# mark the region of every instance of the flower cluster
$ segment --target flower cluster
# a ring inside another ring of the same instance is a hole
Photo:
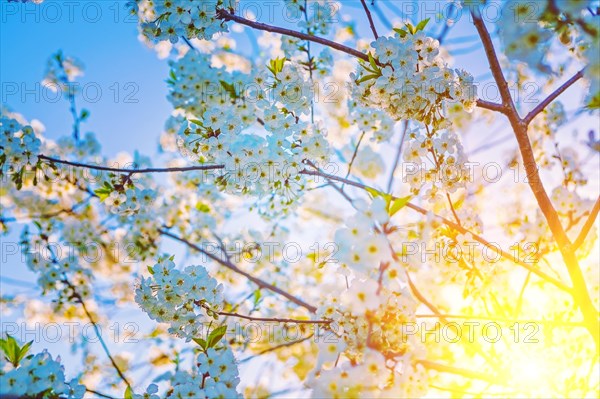
[[[309,123],[306,116],[310,113],[312,92],[309,81],[299,65],[280,59],[271,61],[268,73],[257,72],[249,74],[212,67],[209,56],[192,51],[172,64],[170,100],[176,109],[183,111],[188,115],[189,122],[183,123],[179,131],[179,146],[186,155],[198,161],[224,165],[216,182],[221,189],[228,192],[249,193],[265,199],[267,208],[285,207],[292,204],[304,187],[305,179],[298,173],[306,160],[320,164],[328,158],[329,147],[323,129],[317,124]],[[247,132],[252,127],[260,131],[254,133]]]
[[[370,56],[370,62],[361,64],[358,71],[350,76],[354,82],[351,87],[353,96],[360,105],[384,110],[395,120],[405,119],[414,120],[431,125],[436,129],[446,127],[449,123],[444,115],[446,104],[450,102],[460,102],[468,112],[476,106],[476,87],[470,74],[464,71],[449,69],[440,55],[438,41],[410,26],[410,30],[397,29],[394,37],[379,37],[372,45],[376,56]]]
[[[360,276],[377,277],[381,262],[388,262],[392,259],[389,244],[384,234],[374,231],[375,224],[384,225],[389,219],[384,199],[376,198],[369,208],[364,207],[365,209],[346,221],[346,227],[338,230],[335,234],[335,242],[339,245],[338,256],[340,272],[346,276],[356,272]],[[360,309],[366,309],[370,306],[366,300],[369,296],[365,296],[365,302],[357,309],[360,313]],[[368,284],[364,284],[364,288],[368,290]]]
[[[100,187],[94,191],[105,204],[111,213],[123,216],[129,216],[138,214],[142,210],[148,212],[152,203],[156,197],[157,193],[154,189],[148,187],[154,183],[148,175],[142,176],[137,176],[133,173],[119,174],[109,172],[100,183]],[[132,169],[136,169],[151,165],[147,158],[137,156],[135,160],[132,164]]]
[[[71,399],[72,398],[82,398],[86,391],[85,386],[79,385],[75,379],[67,383],[65,379],[64,368],[60,362],[60,357],[53,359],[51,355],[46,350],[33,356],[28,356],[23,359],[17,367],[5,373],[0,370],[0,395],[15,395],[19,397],[32,397],[49,398],[58,397]]]
[[[142,33],[154,42],[167,40],[173,43],[177,43],[180,37],[206,39],[210,40],[214,35],[220,32],[227,32],[227,24],[216,17],[217,9],[234,9],[236,0],[204,0],[196,1],[174,0],[161,0],[150,2],[142,0],[135,0],[128,3],[132,13],[140,17]]]
[[[440,199],[443,193],[453,193],[464,186],[469,181],[471,173],[468,167],[468,160],[458,136],[452,130],[447,130],[440,134],[436,134],[422,129],[414,129],[408,133],[407,144],[403,155],[405,163],[405,169],[403,178],[407,181],[414,195],[426,189],[426,198],[432,203]]]
[[[501,40],[505,48],[505,53],[510,59],[523,62],[541,71],[549,72],[549,68],[546,64],[545,60],[546,54],[550,46],[553,35],[551,30],[540,23],[544,10],[543,2],[526,2],[511,0],[505,2],[501,13],[501,19],[498,23],[500,27],[499,34]]]
[[[77,295],[84,297],[89,296],[89,282],[92,278],[92,271],[81,266],[78,256],[70,253],[60,253],[47,241],[52,233],[58,226],[51,222],[46,222],[42,223],[38,222],[37,226],[40,231],[36,234],[30,233],[28,229],[23,230],[21,237],[21,241],[26,258],[27,265],[30,270],[39,274],[38,279],[38,283],[44,292],[58,290],[61,299],[69,299],[74,294],[73,289],[77,286]]]
[[[195,398],[202,399],[237,398],[243,397],[236,390],[239,380],[239,373],[233,353],[229,347],[224,345],[218,348],[211,348],[199,354],[195,363],[194,368],[190,371],[178,371],[174,373],[169,373],[159,378],[161,380],[168,380],[169,386],[167,393],[161,397],[177,399]],[[148,387],[146,395],[134,395],[134,399],[157,399],[158,388],[154,383]]]
[[[37,164],[41,145],[41,141],[37,138],[32,127],[21,125],[17,120],[5,117],[0,114],[0,178],[7,172],[12,174],[12,180],[16,183],[19,189],[23,179],[23,174],[27,165],[32,165]]]
[[[351,123],[356,126],[358,126],[361,131],[372,133],[371,141],[386,142],[392,138],[394,131],[394,121],[385,110],[361,106],[353,99],[349,101],[349,107],[351,111]]]
[[[173,261],[166,258],[148,269],[152,276],[148,278],[142,278],[135,291],[135,299],[138,304],[153,320],[170,324],[169,332],[188,340],[199,336],[202,329],[202,322],[210,320],[217,316],[217,311],[221,308],[223,301],[223,286],[210,276],[205,268],[201,266],[187,266],[183,272],[176,269]]]
[[[316,313],[319,317],[333,319],[336,324],[337,343],[320,345],[316,369],[310,382],[314,397],[374,396],[376,392],[385,392],[388,397],[404,397],[409,393],[416,394],[426,389],[426,379],[423,370],[417,371],[412,361],[412,355],[420,350],[420,342],[405,333],[404,326],[415,320],[416,303],[406,289],[403,266],[393,259],[391,246],[385,233],[389,224],[389,214],[393,214],[390,203],[378,195],[369,206],[359,201],[355,203],[358,213],[346,222],[347,227],[337,230],[334,240],[339,244],[337,272],[346,275],[348,288],[342,289],[339,296],[333,293],[323,300]]]

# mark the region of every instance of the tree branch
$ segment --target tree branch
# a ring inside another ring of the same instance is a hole
[[[231,262],[220,258],[183,238],[176,235],[164,229],[159,229],[158,232],[163,235],[169,237],[186,245],[190,248],[195,250],[207,256],[216,262],[238,274],[242,275],[260,287],[266,289],[286,298],[297,305],[309,310],[311,313],[315,313],[317,308],[290,294],[285,291],[254,276],[242,270]]]
[[[225,165],[202,165],[187,167],[157,168],[134,169],[116,168],[98,165],[89,164],[64,160],[40,154],[38,158],[49,162],[94,170],[107,171],[117,173],[128,173],[132,174],[151,173],[162,173],[181,172],[190,171],[207,170],[224,169]]]
[[[368,62],[368,56],[362,52],[327,39],[284,28],[279,27],[249,20],[239,16],[230,13],[223,9],[219,9],[216,14],[217,18],[227,21],[233,21],[256,29],[285,35],[295,37],[301,39],[310,41],[324,45],[353,56]]]
[[[454,374],[462,376],[468,378],[481,380],[489,382],[495,385],[499,385],[499,380],[495,377],[484,373],[473,371],[467,369],[450,366],[437,363],[422,359],[415,361],[425,367],[425,368],[442,372]]]
[[[582,273],[573,247],[561,223],[558,215],[542,183],[527,130],[528,126],[525,120],[520,118],[514,104],[505,78],[488,31],[482,19],[478,8],[472,8],[472,13],[474,24],[482,41],[492,74],[499,89],[507,115],[514,132],[527,175],[527,181],[536,199],[538,205],[546,220],[563,258],[573,286],[571,293],[575,302],[580,309],[586,323],[586,327],[590,333],[597,348],[600,343],[600,335],[599,314],[590,297],[585,279]],[[551,97],[545,104],[549,104],[555,97]],[[559,90],[559,94],[563,91]]]
[[[595,221],[597,217],[600,210],[600,196],[596,202],[587,219],[585,223],[573,244],[573,250],[577,250],[582,244],[587,236]]]
[[[571,86],[583,77],[583,69],[578,72],[572,77],[564,83],[539,104],[522,119],[527,125],[540,113],[553,101]]]
[[[361,3],[364,9],[368,19],[370,27],[373,33],[376,40],[377,40],[379,36],[375,27],[371,13],[365,1],[366,0],[361,0]]]
[[[476,104],[478,107],[498,112],[502,113],[506,113],[506,111],[505,107],[501,104],[499,104],[479,99],[478,99]]]
[[[113,367],[123,382],[129,387],[131,387],[129,382],[111,354],[106,344],[106,343],[102,337],[100,329],[97,323],[93,318],[86,305],[85,302],[81,296],[76,290],[75,286],[72,285],[70,281],[65,279],[63,280],[73,291],[73,297],[76,298],[81,305],[83,310],[91,324],[93,325],[95,334],[97,337],[105,353],[109,359]]]
[[[253,321],[279,322],[282,323],[307,324],[329,324],[333,321],[329,320],[305,320],[299,319],[281,318],[259,317],[250,316],[238,313],[228,312],[220,311],[222,312],[216,312],[218,315],[225,316],[240,318]]]

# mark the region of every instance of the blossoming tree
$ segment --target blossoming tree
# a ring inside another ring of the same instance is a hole
[[[91,112],[77,107],[76,79],[84,72],[78,60],[58,52],[49,59],[44,84],[67,94],[73,121],[72,135],[53,141],[43,136],[39,125],[4,106],[0,121],[0,161],[3,182],[1,232],[18,231],[28,267],[37,274],[39,292],[52,301],[44,310],[58,320],[91,324],[99,345],[81,338],[76,346],[84,361],[66,368],[47,351],[30,354],[30,345],[6,333],[1,340],[0,393],[22,397],[216,398],[289,396],[336,397],[507,396],[597,397],[599,343],[597,218],[600,207],[597,178],[599,143],[597,136],[600,99],[599,9],[597,1],[505,1],[497,4],[500,18],[486,22],[486,1],[457,1],[443,6],[466,15],[498,94],[496,101],[485,97],[467,62],[458,62],[443,44],[451,37],[454,20],[437,18],[390,23],[380,6],[394,10],[394,3],[358,1],[354,21],[339,17],[349,2],[286,0],[282,4],[295,21],[260,21],[234,0],[136,0],[125,5],[138,20],[143,43],[169,54],[168,99],[174,110],[159,141],[170,160],[166,166],[153,166],[149,157],[138,154],[113,160],[103,156],[93,133],[81,133]],[[145,328],[135,366],[115,352],[104,335],[114,305],[141,312]],[[463,143],[469,132],[497,128],[510,130],[509,137],[471,150]],[[519,102],[516,91],[532,82],[545,95],[534,102]],[[250,56],[236,49],[235,40],[245,29],[257,50]],[[489,164],[471,161],[481,150],[504,163],[490,177]],[[566,137],[565,127],[574,120],[588,134],[586,143]],[[32,299],[2,296],[5,306],[18,308]],[[186,249],[190,257],[179,259],[169,254],[176,245]],[[133,264],[111,249],[117,244],[137,261]],[[371,37],[359,37],[357,24],[366,25]],[[89,257],[90,242],[103,256]],[[569,111],[559,100],[570,93]],[[55,243],[70,243],[67,255]]]

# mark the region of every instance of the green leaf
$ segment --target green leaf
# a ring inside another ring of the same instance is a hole
[[[369,51],[368,56],[369,62],[373,69],[376,71],[379,69],[377,63],[375,59]]]
[[[409,32],[409,33],[413,34],[416,33],[415,27],[411,24],[410,23],[406,23],[405,25]]]
[[[232,98],[237,99],[238,97],[234,85],[225,81],[221,80],[220,79],[220,83],[221,85],[224,89]]]
[[[95,190],[94,191],[94,192],[99,198],[102,203],[109,195],[110,195],[113,190],[111,186],[110,188],[104,187],[102,187]]]
[[[369,74],[369,75],[364,76],[360,79],[357,80],[356,83],[359,84],[369,80],[378,78],[380,75],[373,74]]]
[[[280,72],[282,71],[284,63],[286,59],[285,57],[283,58],[277,58],[273,60],[270,60],[269,66],[267,66],[267,70],[268,69],[275,75]]]
[[[379,191],[373,188],[369,187],[365,187],[365,190],[374,198],[375,198],[382,195],[383,194]]]
[[[415,29],[415,32],[421,31],[424,30],[424,29],[430,20],[430,18],[428,18],[419,22]]]
[[[81,113],[80,114],[80,120],[83,121],[89,117],[90,113],[87,109],[82,109]]]
[[[407,205],[411,198],[411,196],[405,196],[407,197],[397,198],[394,200],[392,200],[389,208],[388,213],[390,217],[397,213],[398,211]]]
[[[132,399],[134,394],[132,388],[129,386],[127,386],[127,387],[124,394],[124,399]]]
[[[147,266],[147,268],[148,270],[151,275],[154,275],[155,272],[154,271],[152,267],[153,266]]]
[[[394,28],[393,30],[400,35],[401,38],[404,38],[408,34],[406,30],[399,28]]]
[[[227,327],[228,326],[224,325],[217,328],[210,333],[207,338],[207,348],[211,348],[215,346],[223,337],[227,331]]]
[[[200,345],[203,350],[205,350],[207,349],[206,342],[204,339],[200,338],[192,338],[192,340]]]
[[[0,348],[4,353],[7,360],[15,367],[17,367],[22,359],[26,356],[29,351],[33,341],[28,342],[21,347],[19,345],[15,338],[8,334],[6,334],[7,338],[5,339],[0,339]]]
[[[254,301],[254,307],[257,307],[262,297],[262,294],[260,289],[258,289],[254,291],[253,299]]]

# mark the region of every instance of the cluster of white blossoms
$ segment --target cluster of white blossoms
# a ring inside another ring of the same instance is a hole
[[[473,173],[469,168],[468,159],[458,136],[451,130],[445,130],[441,133],[428,132],[423,129],[414,129],[407,133],[407,142],[403,156],[404,162],[402,174],[402,179],[409,184],[412,193],[416,195],[425,190],[425,198],[432,202],[439,200],[444,193],[454,193],[460,188],[464,188]]]
[[[157,395],[158,389],[157,384],[151,384],[144,395],[133,395],[133,399],[156,399],[160,397],[178,399],[186,399],[190,398],[203,399],[242,398],[236,389],[239,382],[239,371],[233,353],[227,345],[217,348],[211,348],[199,354],[192,370],[188,371],[178,371],[161,376],[156,382],[167,380],[169,387],[164,396]]]
[[[17,120],[0,115],[0,177],[6,172],[13,173],[19,173],[27,164],[31,165],[36,164],[38,160],[37,156],[40,152],[41,142],[36,136],[32,127],[21,125]]]
[[[545,58],[551,43],[553,36],[553,32],[540,22],[544,13],[546,6],[545,2],[530,2],[514,0],[509,0],[504,3],[501,14],[501,18],[499,22],[499,36],[505,48],[505,53],[510,59],[523,62],[541,71],[548,72],[549,68],[546,64]]]
[[[360,131],[372,133],[371,141],[379,142],[387,142],[394,136],[394,121],[385,110],[367,107],[358,105],[356,101],[353,99],[349,101],[349,108],[351,112],[351,123],[359,128]]]
[[[320,344],[317,365],[309,381],[315,397],[417,397],[427,390],[427,377],[425,371],[415,363],[414,355],[422,352],[422,346],[416,338],[407,333],[405,327],[415,322],[416,303],[406,288],[404,267],[393,259],[388,238],[382,232],[389,221],[389,205],[382,197],[376,197],[369,207],[357,202],[358,213],[346,223],[347,227],[336,231],[335,240],[339,246],[338,271],[348,277],[348,288],[341,291],[339,298],[333,293],[323,300],[317,310],[317,316],[336,321],[336,342]]]
[[[378,197],[374,200],[369,208],[360,203],[356,205],[364,208],[364,212],[358,212],[346,221],[346,227],[337,230],[335,234],[335,242],[339,245],[336,257],[339,262],[339,272],[345,275],[356,274],[362,277],[377,277],[381,262],[389,262],[392,256],[388,240],[384,234],[374,231],[375,224],[382,225],[389,221],[389,216],[384,199]]]
[[[587,103],[595,108],[600,107],[600,56],[597,50],[600,43],[600,30],[598,26],[599,14],[592,11],[598,6],[597,0],[557,1],[530,1],[508,0],[503,4],[498,23],[500,39],[504,47],[505,53],[510,60],[523,62],[533,69],[543,73],[549,73],[559,68],[549,63],[547,57],[553,45],[560,43],[565,46],[587,65],[583,75],[590,81],[590,86]]]
[[[99,187],[94,191],[104,203],[108,209],[110,213],[123,216],[127,216],[136,215],[141,212],[150,212],[152,208],[150,207],[157,195],[157,191],[150,187],[155,184],[149,175],[136,175],[131,173],[121,174],[110,172],[103,176],[102,180],[98,182]],[[151,166],[150,160],[146,157],[136,156],[135,161],[131,163],[130,169],[138,169]]]
[[[141,0],[128,1],[128,6],[133,14],[137,14],[141,22],[142,34],[154,42],[169,40],[172,43],[177,43],[180,37],[206,39],[210,40],[216,33],[228,31],[226,23],[217,18],[217,9],[231,10],[235,8],[236,0],[198,0],[194,1],[184,0],[159,0],[155,1]]]
[[[329,147],[324,130],[319,124],[309,123],[308,118],[311,108],[311,86],[305,72],[296,64],[280,59],[271,61],[268,73],[259,72],[249,74],[212,67],[209,55],[189,51],[185,56],[171,64],[172,70],[169,82],[171,89],[169,99],[177,110],[185,112],[189,122],[183,123],[179,131],[179,147],[184,154],[198,162],[224,165],[216,182],[220,189],[230,192],[251,194],[264,199],[268,207],[274,208],[290,206],[297,198],[305,185],[305,179],[299,173],[304,167],[306,160],[319,165],[328,158]],[[249,132],[250,128],[257,132]]]
[[[142,278],[135,291],[135,300],[139,305],[152,319],[162,323],[170,324],[169,332],[189,341],[194,338],[200,336],[204,323],[215,319],[223,303],[223,286],[210,276],[205,268],[201,266],[187,266],[183,272],[176,269],[173,261],[169,259],[164,259],[148,269],[152,275],[147,278]]]
[[[21,241],[28,268],[38,274],[38,284],[44,292],[59,291],[60,299],[69,299],[74,293],[72,287],[76,287],[78,295],[84,298],[89,295],[89,285],[92,278],[92,271],[81,266],[77,253],[62,252],[56,246],[49,244],[48,240],[55,230],[62,227],[60,222],[43,221],[45,222],[38,222],[36,227],[40,230],[37,234],[31,233],[28,228],[24,229],[21,235]]]
[[[149,204],[154,200],[155,194],[154,190],[148,189],[143,189],[133,186],[134,187],[129,187],[121,191],[112,191],[106,199],[105,202],[111,213],[122,215],[131,215],[136,213],[143,207]]]
[[[81,385],[74,379],[66,383],[64,369],[60,362],[60,358],[53,359],[51,355],[46,350],[35,355],[29,355],[19,362],[18,366],[8,371],[0,370],[0,396],[7,395],[13,395],[19,397],[44,398],[53,398],[57,397],[70,399],[83,398],[86,391],[85,386]]]
[[[395,120],[415,120],[432,126],[436,129],[447,127],[449,122],[445,116],[445,107],[450,102],[460,102],[469,113],[475,108],[477,97],[477,89],[470,74],[464,71],[450,69],[440,56],[439,42],[411,26],[409,31],[398,29],[393,37],[380,37],[371,45],[374,49],[374,56],[370,56],[370,63],[362,62],[357,72],[352,74],[352,96],[361,105],[384,110]]]

